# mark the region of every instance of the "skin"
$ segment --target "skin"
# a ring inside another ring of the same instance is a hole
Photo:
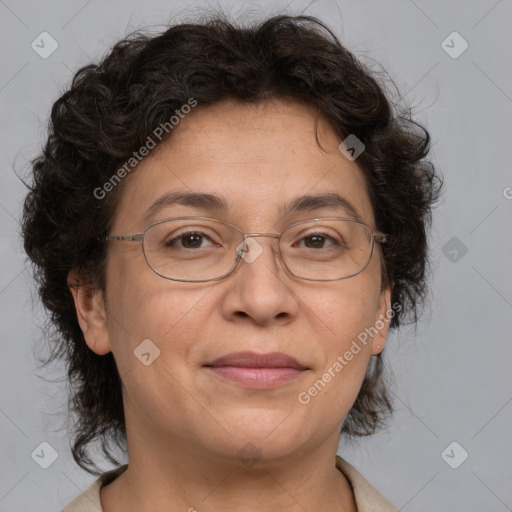
[[[107,264],[105,294],[86,285],[77,286],[77,272],[68,275],[79,321],[89,348],[98,354],[113,353],[121,375],[130,463],[127,471],[100,492],[104,512],[153,510],[244,511],[356,510],[353,493],[346,477],[334,465],[341,426],[359,391],[371,356],[384,349],[389,323],[384,314],[390,307],[390,289],[381,290],[381,269],[377,243],[367,269],[350,279],[327,282],[301,280],[286,272],[278,256],[275,238],[256,238],[264,252],[252,263],[243,262],[224,280],[202,283],[185,283],[162,279],[147,266],[139,243],[110,242]],[[344,216],[341,210],[321,209],[282,219],[277,213],[279,205],[303,194],[337,191],[357,208],[365,223],[376,229],[374,216],[361,169],[338,151],[340,140],[327,123],[304,105],[271,99],[257,105],[244,105],[226,101],[191,113],[173,130],[172,137],[155,150],[125,179],[111,234],[140,233],[150,222],[142,222],[142,215],[166,191],[214,192],[225,197],[232,209],[220,218],[241,228],[245,233],[264,232],[278,233],[293,221],[323,216]],[[272,389],[251,390],[211,374],[202,366],[220,356],[244,350],[265,353],[277,351],[287,353],[309,368],[296,379]],[[308,389],[348,349],[357,335],[383,317],[384,327],[306,406],[298,402],[298,394]],[[150,339],[162,351],[150,366],[142,365],[133,352],[143,339]],[[172,206],[160,211],[152,221],[183,215],[213,216],[208,212],[185,206]],[[236,453],[250,442],[261,459],[251,466],[243,465]],[[315,121],[318,129],[319,147],[315,139]]]

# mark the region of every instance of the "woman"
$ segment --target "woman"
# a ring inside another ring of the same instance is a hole
[[[408,317],[416,320],[417,309],[426,294],[427,231],[441,182],[428,159],[430,135],[403,110],[392,107],[384,89],[321,22],[313,18],[278,16],[251,27],[238,27],[218,17],[199,24],[174,25],[158,36],[135,34],[118,43],[102,62],[79,70],[69,90],[53,104],[49,137],[43,154],[33,162],[34,183],[25,203],[23,231],[26,251],[34,264],[43,302],[50,311],[58,332],[53,356],[67,360],[73,392],[69,403],[76,416],[72,453],[78,465],[100,478],[65,508],[64,512],[159,510],[297,510],[396,511],[337,451],[339,435],[366,436],[380,429],[392,407],[383,377],[382,356],[388,333]],[[87,454],[92,441],[100,441],[107,459],[119,465],[111,450],[114,444],[126,451],[129,463],[103,474]]]

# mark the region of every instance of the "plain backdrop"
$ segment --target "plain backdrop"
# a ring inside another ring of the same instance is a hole
[[[404,101],[413,106],[418,120],[426,125],[433,138],[432,158],[445,178],[445,195],[435,213],[432,233],[432,300],[416,330],[409,326],[390,336],[384,357],[394,377],[395,414],[387,430],[355,443],[340,442],[339,452],[401,511],[500,512],[512,509],[512,444],[509,438],[512,424],[511,330],[512,326],[512,277],[511,266],[512,175],[509,161],[512,103],[511,38],[512,2],[508,0],[450,1],[400,0],[331,1],[189,2],[186,8],[176,0],[137,0],[101,2],[97,0],[26,1],[0,0],[0,36],[1,50],[0,99],[1,110],[0,245],[1,384],[0,391],[0,512],[57,512],[96,478],[79,469],[71,457],[66,429],[66,383],[63,365],[40,370],[35,357],[44,352],[45,342],[39,326],[44,318],[19,239],[19,217],[26,190],[19,177],[27,177],[29,160],[41,149],[51,106],[79,67],[101,57],[116,40],[138,27],[162,27],[166,22],[192,16],[197,8],[221,8],[236,19],[283,13],[317,15],[337,33],[344,44],[367,63],[379,62],[398,86]],[[45,470],[36,462],[43,442],[51,445],[59,457]],[[44,36],[46,52],[59,45],[50,56],[32,48]]]

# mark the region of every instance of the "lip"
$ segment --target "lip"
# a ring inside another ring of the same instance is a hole
[[[301,364],[294,358],[286,354],[277,352],[264,354],[258,354],[254,352],[239,352],[226,355],[213,361],[203,366],[208,370],[220,377],[237,383],[245,387],[256,388],[271,388],[290,381],[299,377],[309,368]]]

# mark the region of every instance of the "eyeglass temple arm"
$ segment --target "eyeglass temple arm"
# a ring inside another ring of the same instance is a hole
[[[379,243],[384,243],[388,241],[388,234],[381,233],[379,232],[375,232],[374,235],[375,241]]]
[[[113,235],[105,237],[105,240],[110,241],[136,241],[138,242],[143,240],[143,235],[142,233],[140,234],[117,236]]]

